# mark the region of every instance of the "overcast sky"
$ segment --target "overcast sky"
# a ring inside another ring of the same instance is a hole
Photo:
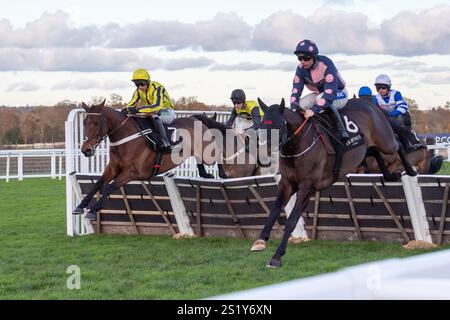
[[[243,88],[250,99],[263,98],[270,104],[289,97],[297,61],[292,52],[298,41],[307,38],[315,40],[321,53],[332,58],[347,83],[350,92],[355,93],[361,85],[373,85],[374,79],[380,72],[391,75],[393,87],[408,97],[416,100],[423,109],[441,105],[450,100],[450,1],[386,1],[382,0],[296,1],[287,0],[269,1],[240,0],[216,1],[197,0],[183,1],[168,0],[164,1],[137,0],[130,2],[92,1],[81,0],[73,1],[10,1],[0,0],[0,105],[51,105],[64,99],[89,102],[94,95],[107,97],[112,93],[118,93],[128,101],[134,89],[130,79],[133,68],[149,68],[152,79],[162,83],[174,99],[184,96],[197,96],[199,100],[209,104],[229,104],[229,93],[236,88]]]

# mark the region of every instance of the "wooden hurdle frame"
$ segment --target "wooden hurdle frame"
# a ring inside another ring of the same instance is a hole
[[[197,178],[157,177],[153,180],[144,182],[139,181],[131,182],[111,195],[98,215],[98,220],[92,223],[95,232],[100,233],[138,234],[162,234],[173,235],[180,233],[190,236],[221,236],[254,239],[258,237],[275,199],[278,177],[271,175],[234,179],[218,180]],[[362,240],[405,243],[415,239],[440,244],[450,242],[450,212],[449,200],[450,176],[437,176],[403,177],[403,182],[385,182],[381,175],[350,175],[329,188],[312,196],[309,204],[293,236],[314,239],[327,239],[343,241]],[[80,194],[76,197],[83,197],[99,177],[91,175],[72,175]],[[283,212],[273,228],[272,238],[281,238],[282,229],[287,214]],[[406,195],[412,192],[414,200]],[[411,201],[418,202],[411,206]]]

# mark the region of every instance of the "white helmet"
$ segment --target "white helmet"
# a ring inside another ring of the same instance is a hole
[[[388,75],[384,74],[380,74],[382,75],[377,76],[375,81],[375,85],[378,84],[384,84],[390,87],[392,86],[391,80]]]

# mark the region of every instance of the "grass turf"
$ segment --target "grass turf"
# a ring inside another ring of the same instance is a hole
[[[366,242],[353,242],[313,241],[299,245],[289,245],[281,269],[273,270],[265,267],[279,242],[271,240],[266,251],[252,254],[249,250],[252,241],[226,238],[203,238],[175,240],[168,236],[142,236],[94,235],[72,238],[65,235],[65,181],[46,179],[27,179],[23,181],[0,182],[0,299],[196,299],[334,271],[345,267],[376,260],[413,255],[424,252],[418,250],[406,251],[398,244]],[[68,275],[65,270],[71,265],[78,265],[81,271],[81,290],[69,290],[66,285]]]

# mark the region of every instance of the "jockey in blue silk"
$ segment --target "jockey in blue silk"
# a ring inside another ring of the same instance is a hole
[[[369,101],[376,105],[377,105],[376,98],[373,94],[371,89],[367,86],[361,86],[358,92],[358,97]]]
[[[360,98],[364,97],[368,97],[372,98],[373,97],[372,90],[367,86],[363,86],[362,88],[361,86],[358,92],[358,97]]]
[[[345,88],[345,82],[340,75],[332,60],[325,56],[319,54],[318,46],[312,41],[306,39],[299,42],[294,52],[300,61],[295,74],[290,102],[292,110],[296,110],[300,107],[305,110],[305,117],[308,118],[321,111],[328,108],[332,110],[331,117],[340,133],[342,142],[345,143],[349,137],[338,111],[344,107],[348,100],[348,94]],[[300,99],[305,86],[313,92]]]
[[[411,130],[411,119],[408,106],[404,100],[401,93],[391,88],[392,86],[391,79],[386,74],[382,74],[376,77],[375,86],[378,93],[375,97],[375,103],[385,112],[388,117],[388,120],[395,125],[400,126],[408,130]]]

